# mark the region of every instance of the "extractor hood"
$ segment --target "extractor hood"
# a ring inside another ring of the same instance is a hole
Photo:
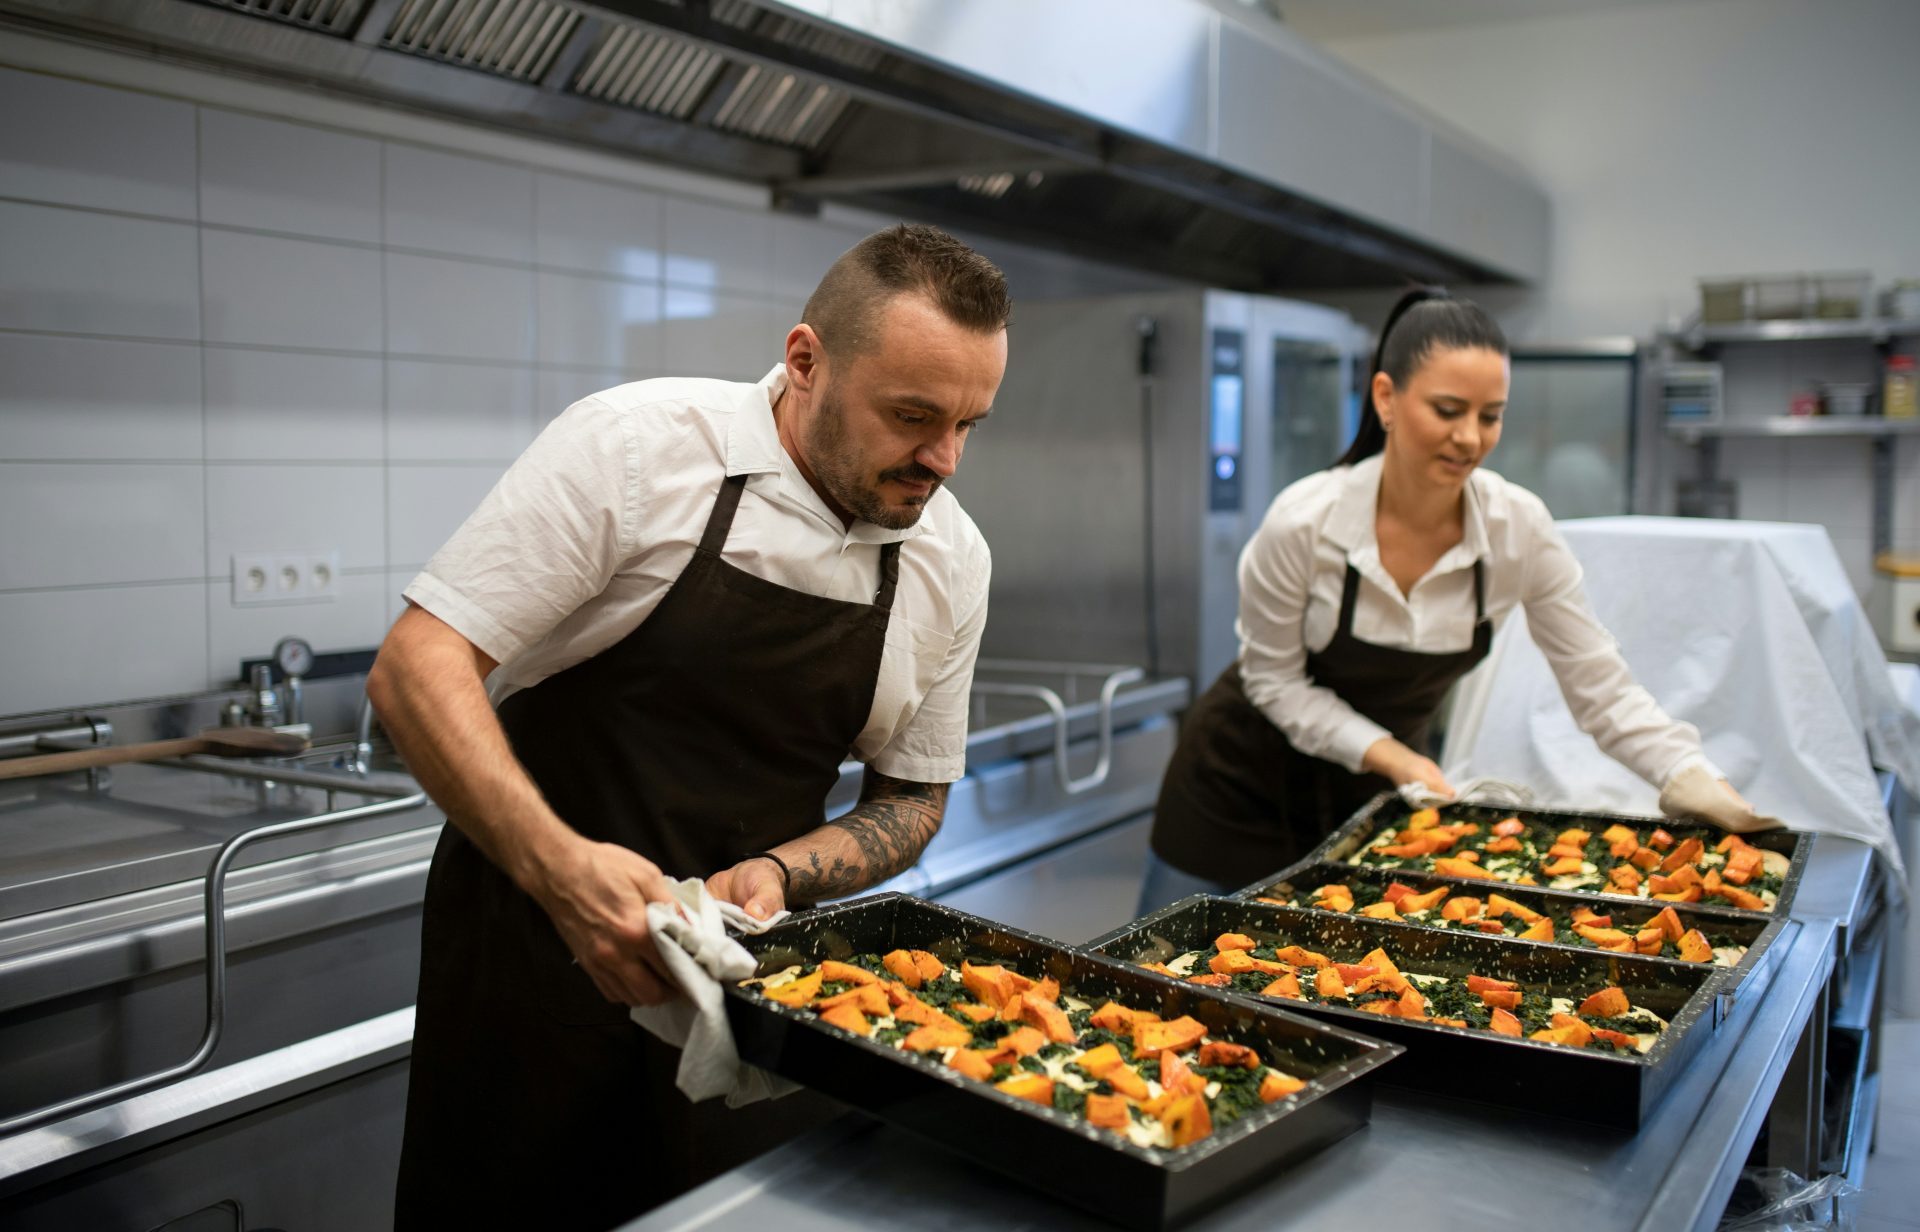
[[[1204,0],[502,0],[0,0],[0,22],[291,84],[301,84],[763,184],[791,209],[832,201],[998,235],[1225,287],[1255,291],[1397,284],[1411,278],[1457,282],[1527,282],[1545,272],[1548,212],[1545,194],[1497,156],[1424,117],[1259,14]]]

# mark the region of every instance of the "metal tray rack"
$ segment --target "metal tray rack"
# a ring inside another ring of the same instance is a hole
[[[1371,1116],[1373,1070],[1403,1051],[1398,1047],[1253,1002],[1171,982],[1127,964],[1079,953],[1051,941],[905,895],[885,894],[801,914],[759,936],[743,938],[766,974],[794,965],[900,948],[926,949],[952,965],[964,959],[1010,964],[1029,977],[1053,976],[1066,994],[1096,1003],[1109,998],[1170,1017],[1188,1013],[1207,1025],[1210,1035],[1255,1047],[1268,1061],[1309,1080],[1306,1090],[1226,1124],[1203,1141],[1175,1150],[1140,1147],[1085,1123],[1081,1118],[1020,1100],[961,1076],[936,1059],[912,1054],[837,1030],[806,1011],[787,1008],[738,987],[728,989],[727,1008],[741,1058],[809,1086],[1129,1228],[1158,1229],[1186,1219],[1264,1176],[1361,1128]]]
[[[1654,825],[1665,829],[1679,841],[1698,836],[1711,847],[1726,835],[1713,827],[1677,825],[1668,819],[1559,809],[1513,808],[1493,805],[1451,804],[1442,807],[1442,814],[1450,819],[1495,822],[1509,816],[1558,830],[1574,827],[1598,831],[1616,823],[1641,830]],[[1395,793],[1385,792],[1372,799],[1294,867],[1315,863],[1346,865],[1348,859],[1365,848],[1379,830],[1400,824],[1415,810]],[[1790,865],[1771,911],[1753,911],[1729,906],[1716,906],[1714,910],[1751,919],[1787,918],[1813,843],[1811,835],[1776,829],[1741,835],[1751,845],[1788,856]],[[1593,889],[1557,891],[1578,895],[1599,906],[1648,901],[1634,896]],[[1455,884],[1504,887],[1513,884],[1482,879],[1457,878],[1424,870],[1396,870],[1428,876]]]
[[[1226,898],[1196,895],[1088,943],[1088,951],[1130,962],[1161,961],[1206,948],[1223,932],[1241,932],[1263,943],[1298,944],[1342,962],[1354,962],[1379,945],[1406,971],[1463,978],[1471,973],[1517,981],[1528,991],[1560,996],[1614,982],[1625,989],[1631,1001],[1667,1019],[1669,1027],[1646,1054],[1632,1057],[1366,1013],[1341,1006],[1230,993],[1235,998],[1280,1005],[1406,1045],[1409,1053],[1382,1081],[1467,1099],[1636,1130],[1720,1022],[1718,996],[1728,975],[1725,969],[1432,929]]]
[[[1549,914],[1570,912],[1574,907],[1592,907],[1612,916],[1615,926],[1631,931],[1652,920],[1661,908],[1672,905],[1685,928],[1696,928],[1710,936],[1724,936],[1746,948],[1737,965],[1709,967],[1673,957],[1635,955],[1645,961],[1673,963],[1725,972],[1727,979],[1720,992],[1728,998],[1748,983],[1752,974],[1771,966],[1770,946],[1787,922],[1784,917],[1767,919],[1749,911],[1698,904],[1666,904],[1611,895],[1596,903],[1596,895],[1489,882],[1470,882],[1483,893],[1494,892],[1531,909]],[[1252,901],[1309,896],[1320,884],[1366,882],[1383,887],[1397,880],[1423,893],[1444,885],[1451,890],[1468,890],[1461,880],[1406,870],[1392,870],[1342,864],[1301,863],[1273,879],[1241,890],[1231,897]],[[1590,954],[1609,953],[1596,947],[1566,941],[1537,942],[1510,936],[1503,939],[1518,944],[1548,946]],[[1405,918],[1403,924],[1453,935],[1483,935],[1468,929],[1447,928]]]

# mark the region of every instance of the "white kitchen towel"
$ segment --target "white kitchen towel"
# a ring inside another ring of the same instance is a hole
[[[740,1061],[725,1010],[722,982],[751,978],[757,966],[753,957],[727,930],[756,935],[786,918],[786,910],[759,921],[734,904],[714,899],[700,879],[689,878],[674,884],[675,903],[655,902],[648,905],[648,923],[660,956],[684,995],[661,1005],[631,1007],[630,1019],[660,1039],[683,1050],[675,1085],[694,1102],[724,1095],[728,1108],[788,1094],[798,1086]]]

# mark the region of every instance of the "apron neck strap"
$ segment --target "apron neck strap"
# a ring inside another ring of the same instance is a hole
[[[1356,567],[1349,561],[1344,575],[1342,599],[1337,625],[1338,630],[1350,634],[1357,603],[1357,594],[1361,577]]]
[[[1486,618],[1484,598],[1484,558],[1476,558],[1473,564],[1473,574],[1475,605],[1475,620],[1476,626],[1484,622]]]
[[[726,542],[745,484],[747,475],[726,476],[712,508],[699,547],[700,552],[718,557]]]

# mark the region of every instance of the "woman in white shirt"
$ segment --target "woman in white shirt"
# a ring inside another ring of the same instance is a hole
[[[1297,861],[1378,791],[1416,781],[1450,797],[1452,789],[1426,750],[1432,719],[1451,685],[1487,655],[1495,623],[1523,604],[1532,636],[1553,668],[1575,719],[1609,754],[1655,785],[1688,784],[1716,777],[1694,726],[1671,719],[1632,678],[1614,640],[1596,620],[1581,589],[1582,572],[1539,497],[1479,467],[1499,441],[1509,388],[1507,344],[1497,325],[1477,305],[1424,288],[1402,297],[1381,331],[1366,409],[1355,441],[1335,466],[1291,485],[1277,497],[1239,559],[1239,660],[1193,705],[1157,803],[1143,913],[1192,892],[1232,890]],[[1708,794],[1736,821],[1753,814],[1728,787]]]

